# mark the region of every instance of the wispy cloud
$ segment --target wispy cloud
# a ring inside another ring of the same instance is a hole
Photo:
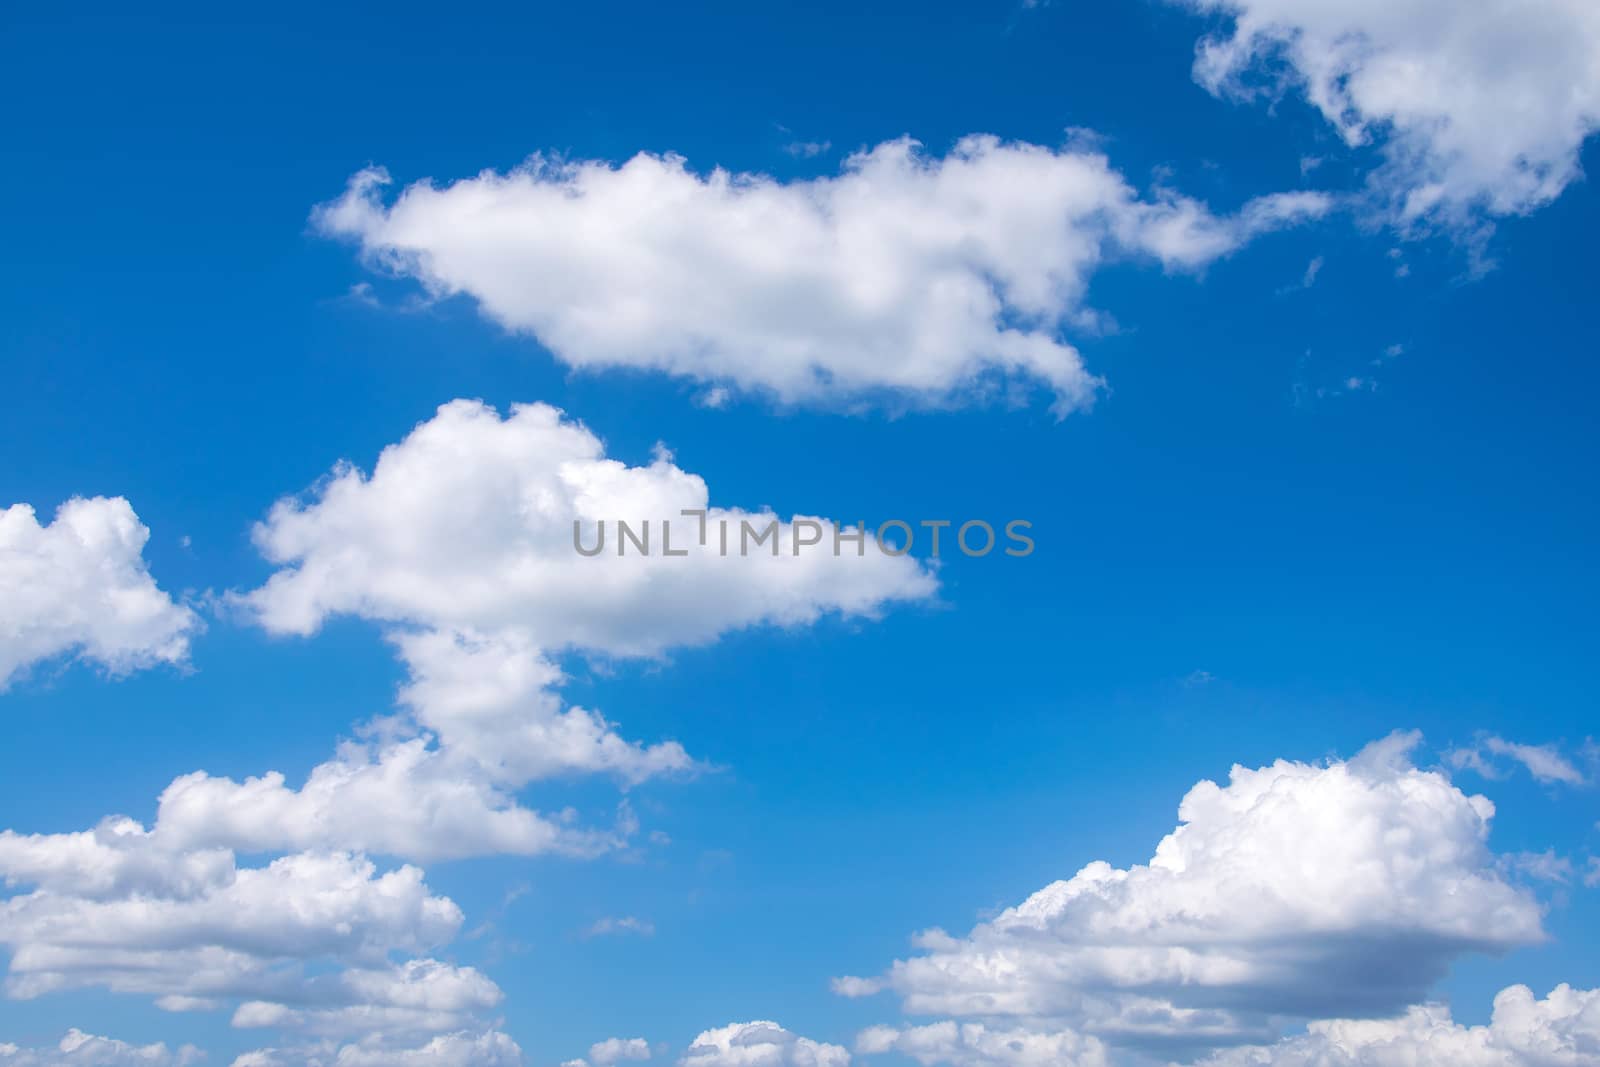
[[[651,921],[634,916],[611,917],[607,916],[596,921],[584,930],[583,935],[586,939],[595,937],[619,935],[636,935],[650,938],[655,932],[655,927]]]

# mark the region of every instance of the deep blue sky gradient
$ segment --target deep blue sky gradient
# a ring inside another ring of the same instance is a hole
[[[362,465],[451,397],[557,403],[636,463],[664,440],[722,503],[863,518],[1031,519],[1039,548],[1028,560],[947,558],[941,604],[868,622],[742,633],[654,664],[572,665],[569,699],[601,709],[638,738],[675,737],[722,772],[632,792],[642,822],[674,839],[641,863],[493,860],[430,866],[429,883],[493,929],[444,953],[483,967],[507,992],[508,1029],[538,1063],[568,1058],[610,1034],[681,1042],[729,1019],[775,1017],[797,1033],[842,1042],[895,1007],[830,996],[830,975],[877,972],[928,925],[959,929],[1092,860],[1145,861],[1192,783],[1242,764],[1348,753],[1395,728],[1421,728],[1433,752],[1488,730],[1522,741],[1579,743],[1596,728],[1596,363],[1593,256],[1600,195],[1582,182],[1538,215],[1502,223],[1491,247],[1499,268],[1468,281],[1466,253],[1445,239],[1402,243],[1347,216],[1259,240],[1197,279],[1121,264],[1096,276],[1089,301],[1121,324],[1115,336],[1074,338],[1112,389],[1093,412],[1057,422],[1043,404],[892,417],[696,406],[693,387],[648,374],[570,374],[529,339],[507,337],[464,300],[407,310],[411,286],[370,276],[348,248],[309,233],[307,214],[368,162],[407,182],[512,166],[534,151],[619,160],[643,149],[783,176],[831,173],[849,150],[908,134],[938,153],[972,131],[1052,144],[1087,126],[1135,184],[1163,181],[1224,211],[1266,191],[1353,187],[1357,161],[1301,103],[1245,108],[1211,98],[1188,75],[1202,20],[1155,5],[918,5],[665,5],[378,7],[169,8],[165,18],[43,8],[0,15],[0,194],[7,206],[0,255],[0,502],[30,501],[45,515],[71,495],[126,495],[153,533],[147,556],[163,587],[199,593],[254,586],[268,573],[247,535],[275,498],[304,489],[342,457]],[[0,824],[29,832],[78,830],[115,811],[150,820],[158,792],[180,772],[305,774],[355,722],[387,710],[400,673],[373,626],[336,622],[313,640],[279,640],[213,616],[189,675],[157,670],[111,684],[81,666],[47,672],[1,697]],[[1551,945],[1462,966],[1443,990],[1475,1022],[1502,985],[1600,984],[1600,894],[1575,887],[1551,903]],[[139,999],[90,993],[0,1004],[0,1038],[37,1045],[78,1024],[131,1040],[196,1040],[222,1062],[251,1041],[215,1017],[160,1015]],[[1497,801],[1496,849],[1598,851],[1594,793],[1462,778]],[[558,783],[549,795],[603,819],[617,797],[610,785]],[[619,913],[649,917],[655,937],[582,940],[588,922]],[[1317,390],[1371,372],[1377,392],[1317,397]],[[832,142],[821,158],[793,159],[789,140]],[[345,295],[364,280],[387,306],[375,309]],[[1296,288],[1315,256],[1325,260],[1312,288]],[[1337,156],[1303,178],[1302,156]]]

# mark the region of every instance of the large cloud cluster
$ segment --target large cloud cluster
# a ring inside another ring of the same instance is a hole
[[[152,997],[168,1011],[212,1010],[236,1002],[235,1027],[284,1027],[330,1040],[360,1037],[370,1049],[480,1025],[502,997],[495,984],[474,970],[414,956],[449,942],[461,926],[462,912],[453,902],[430,892],[419,869],[407,865],[384,871],[362,856],[345,852],[294,852],[259,867],[240,866],[229,849],[194,847],[117,817],[88,832],[40,835],[0,832],[0,880],[15,893],[0,902],[0,942],[10,953],[5,995],[25,999],[68,989],[95,987]],[[413,955],[406,963],[391,963],[395,954]]]
[[[1396,734],[1347,761],[1311,764],[1281,760],[1261,769],[1234,768],[1226,785],[1202,781],[1181,801],[1178,827],[1161,841],[1149,863],[1122,869],[1097,861],[958,938],[936,930],[918,936],[924,954],[896,963],[883,980],[853,980],[838,988],[857,995],[885,985],[899,994],[908,1013],[1027,1023],[1041,1032],[1080,1031],[1112,1045],[1149,1048],[1171,1045],[1203,1046],[1273,1036],[1287,1021],[1397,1012],[1420,1001],[1453,960],[1468,952],[1498,952],[1541,940],[1541,907],[1527,891],[1506,881],[1486,842],[1493,807],[1487,799],[1462,793],[1441,772],[1416,769],[1406,756],[1417,736]]]
[[[625,801],[612,828],[584,828],[569,810],[543,814],[521,806],[517,792],[535,780],[603,773],[626,785],[696,766],[678,742],[629,742],[606,717],[560,700],[560,652],[649,657],[753,624],[804,625],[828,614],[865,617],[936,592],[932,572],[912,558],[886,555],[868,537],[859,551],[792,553],[796,527],[769,514],[711,507],[705,483],[661,455],[644,467],[608,459],[597,437],[549,406],[526,405],[503,417],[480,403],[453,402],[381,456],[371,475],[342,464],[308,496],[281,502],[255,532],[258,545],[280,568],[261,589],[234,597],[247,616],[276,633],[310,633],[329,615],[350,614],[378,622],[409,670],[395,713],[364,728],[296,786],[276,770],[240,781],[196,772],[177,777],[161,795],[153,825],[116,815],[85,832],[0,834],[0,944],[10,951],[4,992],[20,999],[85,987],[151,997],[167,1011],[230,1011],[234,1028],[281,1033],[288,1039],[239,1058],[240,1067],[278,1063],[490,1067],[521,1062],[520,1049],[495,1026],[501,991],[486,975],[429,956],[457,936],[463,917],[454,902],[431,892],[413,861],[492,854],[592,856],[627,844],[637,825]],[[24,508],[3,513],[10,552],[0,576],[24,573],[27,589],[123,590],[145,638],[161,637],[159,603],[180,614],[137,565],[144,534],[124,501],[79,501],[41,532]],[[688,556],[583,556],[574,549],[572,523],[677,519]],[[689,508],[710,521],[776,523],[782,551],[727,555],[693,542]],[[123,664],[131,641],[78,640],[107,664]]]

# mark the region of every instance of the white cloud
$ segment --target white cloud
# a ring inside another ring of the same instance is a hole
[[[178,664],[187,660],[190,638],[202,625],[194,612],[158,588],[142,556],[149,534],[126,499],[120,498],[75,498],[60,507],[50,525],[41,526],[32,507],[22,504],[0,509],[0,691],[33,664],[67,654],[96,663],[115,676],[160,663]]]
[[[607,460],[597,438],[547,406],[523,406],[504,419],[481,404],[457,402],[386,452],[370,477],[342,466],[305,501],[280,503],[257,536],[280,569],[261,590],[235,598],[276,632],[311,632],[331,613],[354,614],[381,622],[409,671],[394,714],[365,726],[295,788],[277,771],[238,781],[197,772],[179,777],[162,793],[153,827],[120,816],[78,833],[28,834],[0,830],[0,880],[15,893],[0,900],[0,946],[10,951],[4,989],[14,998],[87,987],[149,997],[169,1012],[231,1010],[235,1027],[287,1031],[292,1040],[240,1057],[247,1064],[496,1064],[520,1061],[520,1051],[484,1018],[501,996],[487,976],[424,955],[457,936],[463,916],[452,900],[432,894],[414,865],[384,870],[366,854],[429,859],[484,854],[597,853],[624,845],[638,828],[626,799],[611,830],[581,829],[572,810],[543,814],[521,807],[515,793],[531,781],[575,774],[608,774],[625,785],[696,766],[679,744],[629,742],[601,714],[561,703],[554,655],[568,650],[616,656],[651,656],[743,626],[808,624],[825,614],[872,617],[891,603],[928,598],[937,587],[929,567],[875,550],[789,554],[799,524],[779,523],[782,553],[721,557],[712,546],[683,557],[584,558],[572,547],[572,518],[677,517],[685,507],[706,509],[710,522],[777,517],[709,507],[706,485],[661,454],[647,467]],[[260,867],[238,863],[238,853],[269,856]],[[618,920],[614,929],[646,930],[641,920]],[[680,526],[686,546],[695,524]]]
[[[830,989],[837,995],[849,998],[859,998],[877,995],[884,989],[885,983],[880,979],[855,976],[841,976],[830,979]]]
[[[402,964],[344,970],[329,981],[317,981],[311,995],[290,1003],[266,1000],[243,1001],[235,1010],[231,1024],[238,1028],[291,1027],[311,1034],[344,1037],[381,1034],[391,1038],[425,1036],[452,1030],[472,1022],[498,1005],[504,996],[498,986],[474,968],[454,966],[430,959],[411,959]]]
[[[29,840],[34,854],[54,847],[84,856],[82,867],[75,860],[0,867],[7,884],[32,884],[33,889],[0,901],[0,942],[11,949],[6,994],[25,999],[61,989],[102,986],[118,992],[201,999],[225,995],[279,1000],[305,987],[301,963],[326,958],[376,968],[394,951],[420,951],[451,939],[462,921],[455,903],[429,893],[420,870],[407,866],[379,874],[370,860],[342,853],[298,854],[282,857],[261,868],[237,868],[228,854],[203,861],[166,852],[163,845],[126,820],[117,833],[128,841],[112,847],[154,853],[140,864],[154,867],[163,857],[187,874],[164,885],[131,881],[110,892],[78,894],[105,865],[104,856],[82,850],[80,835],[40,835]]]
[[[1096,1039],[1070,1031],[1038,1032],[1025,1029],[993,1029],[978,1023],[943,1022],[901,1029],[883,1026],[869,1028],[858,1036],[856,1051],[864,1055],[897,1052],[926,1065],[949,1064],[955,1067],[1105,1067],[1109,1063],[1104,1045]]]
[[[195,846],[213,845],[250,851],[345,848],[424,861],[492,854],[533,855],[552,852],[578,856],[595,855],[619,845],[627,834],[574,827],[563,812],[550,817],[520,806],[511,795],[486,778],[479,767],[431,747],[424,737],[379,744],[345,743],[334,758],[315,767],[299,790],[288,787],[282,774],[274,771],[241,782],[196,772],[178,778],[162,793],[156,830],[163,838]]]
[[[1548,203],[1580,176],[1579,151],[1600,122],[1600,8],[1590,0],[1490,0],[1468,3],[1457,0],[1182,0],[1191,7],[1232,16],[1231,31],[1201,41],[1195,68],[1197,80],[1214,92],[1250,93],[1248,85],[1279,73],[1301,89],[1350,146],[1377,144],[1385,160],[1372,176],[1372,187],[1404,226],[1426,221],[1468,222],[1478,213],[1500,216],[1524,213]]]
[[[787,153],[798,158],[810,159],[827,153],[832,147],[831,142],[825,141],[810,142],[794,141],[785,144],[784,149]]]
[[[651,1058],[651,1051],[648,1043],[642,1038],[610,1038],[590,1046],[588,1057],[590,1062],[600,1067],[610,1067],[614,1064],[626,1061],[643,1061]]]
[[[516,785],[568,773],[604,773],[630,784],[656,776],[695,769],[693,761],[678,742],[666,741],[647,746],[624,740],[601,714],[578,707],[564,707],[551,690],[563,677],[523,630],[512,628],[493,635],[458,631],[396,632],[392,639],[411,675],[399,698],[421,726],[437,735],[446,749],[489,770],[495,780]]]
[[[850,544],[836,557],[828,544],[794,555],[792,524],[782,524],[780,552],[719,556],[716,544],[698,545],[696,520],[680,516],[682,509],[710,509],[709,522],[772,521],[773,515],[710,507],[705,481],[675,466],[663,451],[648,466],[632,467],[606,457],[600,439],[547,404],[518,405],[505,419],[481,403],[458,399],[383,452],[370,476],[343,464],[315,489],[313,500],[281,500],[254,533],[261,552],[282,568],[241,602],[272,632],[310,634],[329,616],[347,614],[446,633],[515,634],[530,647],[550,651],[573,649],[618,655],[654,655],[672,647],[705,643],[731,629],[762,623],[805,624],[828,612],[872,616],[892,602],[925,598],[935,590],[931,576],[911,558],[881,555],[872,544],[859,559]],[[573,548],[574,520],[582,520],[585,546],[591,543],[597,522],[655,520],[654,552],[616,557],[614,529],[605,554],[585,559]],[[674,550],[689,549],[687,558],[662,556],[660,520],[673,519]]]
[[[592,937],[610,935],[635,934],[646,937],[652,936],[655,932],[654,923],[634,916],[612,917],[607,916],[597,920],[585,930],[585,936]]]
[[[1573,876],[1574,870],[1570,859],[1557,855],[1552,848],[1542,852],[1520,852],[1504,857],[1506,868],[1535,880],[1563,884],[1569,882]]]
[[[1414,1007],[1393,1019],[1341,1020],[1311,1023],[1306,1034],[1267,1047],[1246,1047],[1219,1052],[1194,1067],[1586,1067],[1600,1061],[1600,990],[1583,991],[1560,985],[1541,1001],[1526,986],[1513,986],[1496,995],[1491,1025],[1467,1027],[1454,1022],[1447,1007],[1437,1004]]]
[[[193,1046],[185,1045],[173,1051],[163,1043],[135,1046],[119,1040],[92,1035],[73,1028],[52,1048],[26,1049],[10,1043],[0,1043],[0,1067],[73,1067],[80,1064],[86,1067],[184,1067],[203,1060],[203,1054]]]
[[[679,1062],[684,1067],[847,1067],[850,1060],[849,1052],[841,1046],[821,1043],[794,1034],[772,1021],[751,1021],[705,1031],[696,1037]]]
[[[212,1011],[234,1001],[233,1024],[245,1028],[271,1027],[319,1038],[381,1041],[383,1051],[482,1026],[484,1016],[501,1001],[501,991],[486,975],[423,957],[392,963],[393,956],[421,953],[452,940],[462,924],[462,912],[450,899],[432,894],[417,867],[405,866],[383,872],[365,857],[339,852],[297,852],[256,868],[239,866],[228,849],[193,848],[162,827],[150,832],[131,819],[111,818],[91,832],[28,836],[0,832],[0,879],[16,893],[0,901],[0,945],[10,951],[5,993],[22,1000],[67,989],[96,988],[151,997],[167,1011]],[[356,1050],[365,1056],[377,1047],[368,1042]],[[352,1061],[341,1049],[339,1064]]]
[[[1313,286],[1324,264],[1324,258],[1316,255],[1308,264],[1302,280],[1302,287],[1308,289]]]
[[[573,774],[608,774],[626,785],[697,768],[681,744],[630,742],[598,711],[564,706],[555,691],[564,678],[551,657],[565,650],[616,656],[653,656],[754,624],[805,625],[827,614],[872,618],[894,603],[927,599],[937,591],[932,571],[917,561],[846,543],[840,556],[827,544],[795,553],[795,537],[834,528],[824,520],[711,507],[705,481],[676,467],[662,450],[649,466],[632,467],[608,458],[596,436],[547,405],[518,406],[505,419],[481,403],[456,400],[383,453],[370,476],[343,464],[306,499],[280,501],[255,532],[260,549],[281,568],[261,588],[234,599],[272,632],[312,633],[330,616],[349,613],[383,623],[410,676],[398,696],[404,714],[379,724],[379,739],[346,745],[295,791],[276,773],[239,783],[198,773],[176,780],[163,796],[159,826],[186,841],[252,849],[349,848],[423,860],[490,853],[591,855],[618,846],[630,830],[584,830],[517,805],[513,792],[532,781]],[[575,520],[593,537],[598,522],[654,523],[655,554],[581,556],[573,544]],[[721,555],[717,530],[728,521],[738,536],[743,522],[777,524],[778,552]],[[661,521],[673,521],[678,556],[663,556]],[[699,519],[682,516],[685,509],[703,512],[709,537],[701,547]]]
[[[463,1031],[435,1036],[421,1046],[399,1046],[377,1037],[342,1045],[333,1042],[282,1049],[271,1048],[252,1051],[236,1058],[230,1067],[522,1067],[524,1060],[520,1047],[506,1034],[491,1030],[482,1032]]]
[[[1349,760],[1316,765],[1281,760],[1261,769],[1233,768],[1227,786],[1201,781],[1181,801],[1178,827],[1161,842],[1149,864],[1122,869],[1096,861],[959,938],[934,930],[918,937],[924,954],[896,963],[885,978],[911,1014],[1028,1021],[1034,1030],[1076,1029],[1114,1044],[1215,1044],[1274,1035],[1281,1020],[1397,1011],[1420,1000],[1455,958],[1472,951],[1497,952],[1542,939],[1541,909],[1530,893],[1507,882],[1485,843],[1494,808],[1486,798],[1462,794],[1441,772],[1417,770],[1406,756],[1419,737],[1397,734]]]
[[[760,174],[694,173],[680,157],[638,154],[623,165],[538,158],[507,174],[488,172],[444,186],[413,184],[387,206],[379,195],[389,176],[377,168],[356,174],[343,198],[318,208],[313,221],[326,233],[354,239],[374,265],[416,278],[433,294],[468,294],[505,329],[531,335],[574,368],[647,367],[698,381],[772,394],[782,402],[853,406],[892,395],[901,404],[932,406],[964,402],[1006,384],[1048,388],[1058,414],[1089,406],[1100,386],[1061,330],[1093,319],[1084,302],[1090,276],[1109,257],[1154,260],[1171,270],[1194,270],[1230,253],[1255,235],[1328,210],[1328,199],[1317,194],[1280,194],[1251,202],[1235,217],[1218,217],[1196,201],[1164,192],[1145,199],[1097,153],[1081,146],[1056,149],[972,135],[938,158],[906,138],[849,156],[838,176],[784,182]]]
[[[1533,745],[1509,741],[1495,735],[1484,735],[1472,746],[1452,750],[1445,755],[1453,766],[1460,769],[1469,769],[1490,778],[1498,776],[1499,770],[1493,757],[1507,759],[1523,767],[1538,781],[1545,784],[1585,785],[1587,780],[1583,772],[1563,755],[1559,747],[1553,744]]]

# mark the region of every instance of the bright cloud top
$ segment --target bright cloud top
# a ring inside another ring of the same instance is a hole
[[[680,1067],[848,1067],[850,1054],[844,1047],[819,1042],[797,1035],[770,1020],[731,1024],[704,1032],[696,1037],[679,1061]]]
[[[1273,1032],[1277,1018],[1322,1018],[1397,1011],[1420,1001],[1453,959],[1468,951],[1500,951],[1541,940],[1541,909],[1530,893],[1506,882],[1485,843],[1494,808],[1485,797],[1465,795],[1440,772],[1418,770],[1405,756],[1418,737],[1398,734],[1348,761],[1317,765],[1282,760],[1256,770],[1235,766],[1226,786],[1202,781],[1181,801],[1179,826],[1160,843],[1150,863],[1121,870],[1097,861],[958,938],[936,930],[919,936],[925,954],[895,964],[885,980],[913,1014],[1032,1020],[1078,1029],[1114,1044],[1176,1039],[1211,1043]],[[871,992],[873,983],[846,984],[844,992]]]
[[[439,632],[514,635],[531,649],[651,656],[673,647],[703,644],[730,630],[761,623],[807,625],[827,613],[872,617],[894,602],[925,599],[935,591],[933,576],[913,559],[880,553],[869,535],[862,554],[849,543],[835,556],[830,545],[795,553],[793,523],[780,523],[778,550],[720,556],[713,536],[705,547],[697,542],[698,520],[680,517],[684,509],[707,510],[709,522],[769,524],[777,516],[712,507],[704,480],[675,466],[663,451],[648,466],[630,466],[606,456],[599,438],[548,404],[518,405],[504,418],[482,403],[458,399],[383,452],[369,477],[351,466],[337,467],[309,501],[281,500],[254,533],[257,546],[282,569],[243,601],[270,631],[309,634],[330,615],[347,614]],[[616,555],[615,524],[620,519],[654,526],[652,554]],[[605,553],[586,559],[574,547],[573,521],[581,521],[588,546],[601,519],[612,529]],[[681,558],[661,552],[660,521],[671,520]],[[408,645],[407,657],[436,653]]]
[[[1600,8],[1590,0],[1534,0],[1530,2],[1435,0],[1187,0],[1192,6],[1233,16],[1233,31],[1202,41],[1196,65],[1196,79],[1213,91],[1242,91],[1250,74],[1286,63],[1290,77],[1351,146],[1377,143],[1387,160],[1373,178],[1375,189],[1390,202],[1403,224],[1432,219],[1459,222],[1474,210],[1501,216],[1528,212],[1551,201],[1580,176],[1579,153],[1584,140],[1600,126]]]
[[[32,508],[24,503],[0,510],[0,691],[31,665],[68,654],[96,663],[116,676],[159,663],[180,663],[187,659],[190,637],[201,627],[197,615],[157,587],[142,556],[149,534],[126,499],[76,497],[60,507],[50,525],[40,525]]]
[[[563,361],[577,368],[635,367],[768,393],[787,403],[853,405],[892,393],[900,404],[927,406],[964,402],[1007,381],[1050,389],[1059,414],[1090,405],[1100,385],[1060,330],[1094,318],[1084,303],[1089,277],[1110,256],[1152,259],[1173,270],[1195,270],[1238,248],[1256,234],[1327,210],[1327,199],[1313,194],[1276,195],[1253,201],[1234,217],[1218,217],[1197,201],[1166,193],[1144,199],[1098,152],[1071,147],[1056,149],[971,135],[941,159],[905,138],[850,156],[837,177],[783,181],[760,174],[694,173],[681,157],[640,154],[621,165],[536,158],[505,175],[488,172],[444,186],[413,184],[387,206],[379,195],[389,176],[376,168],[355,175],[345,196],[316,210],[315,223],[326,233],[357,240],[371,262],[417,279],[434,295],[467,294],[507,330],[531,334]]]

